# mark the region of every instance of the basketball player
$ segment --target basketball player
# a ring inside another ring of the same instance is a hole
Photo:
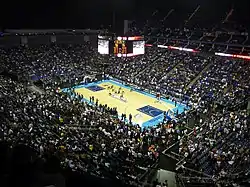
[[[132,124],[132,114],[129,114],[129,123]]]
[[[155,102],[160,102],[160,93],[157,93],[156,96],[157,101]]]

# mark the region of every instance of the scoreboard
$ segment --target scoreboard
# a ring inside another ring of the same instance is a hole
[[[119,57],[125,56],[125,57],[138,55],[146,53],[145,52],[145,44],[144,37],[140,36],[126,37],[116,37],[102,36],[98,36],[98,52],[101,54],[113,54]]]
[[[111,49],[110,53],[112,53],[112,49],[113,51],[113,53],[116,54],[124,54],[131,53],[133,52],[131,48],[131,43],[127,42],[124,40],[115,40],[114,42],[114,47],[111,42],[110,50]],[[127,49],[129,48],[130,50]]]

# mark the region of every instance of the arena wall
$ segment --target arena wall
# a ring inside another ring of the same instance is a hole
[[[82,44],[86,42],[90,42],[91,45],[95,48],[97,48],[97,37],[101,32],[102,31],[86,30],[6,30],[4,34],[0,37],[0,47],[11,47],[23,45],[32,47],[33,46],[44,45],[48,45],[52,43],[63,44]]]

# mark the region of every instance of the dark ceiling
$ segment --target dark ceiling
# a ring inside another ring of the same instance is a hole
[[[62,0],[18,1],[9,0],[9,1],[4,2],[0,9],[1,20],[0,21],[1,27],[6,28],[97,28],[102,24],[106,27],[112,23],[112,13],[116,11],[116,20],[122,22],[123,19],[146,19],[156,8],[167,13],[170,9],[174,8],[178,14],[190,14],[199,4],[201,7],[199,17],[201,19],[208,20],[213,17],[216,19],[217,14],[223,15],[230,10],[231,6],[235,8],[234,15],[230,18],[234,21],[250,25],[250,4],[249,0],[241,0],[237,2],[236,0],[156,0],[152,1],[132,0],[67,0],[69,1]]]

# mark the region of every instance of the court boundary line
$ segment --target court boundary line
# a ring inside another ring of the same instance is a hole
[[[128,85],[125,85],[122,83],[112,79],[107,79],[109,80],[102,80],[86,84],[76,85],[78,86],[73,86],[72,88],[76,89],[85,88],[91,86],[98,85],[104,83],[110,83],[123,88],[130,89],[134,89],[132,90],[143,95],[156,99],[156,96],[153,94],[137,89],[132,86]],[[153,117],[149,120],[144,122],[141,126],[144,128],[155,126],[161,122],[159,121],[163,121],[165,115],[161,114],[160,115]],[[184,112],[186,108],[188,110],[189,110],[189,106],[188,108],[187,105],[177,102],[177,106],[170,110],[173,110],[175,113],[178,109],[179,113],[179,114]],[[170,104],[174,106],[175,106],[175,103],[167,99],[163,98],[159,100],[162,101],[166,104]],[[88,99],[84,98],[83,99],[83,100],[92,105],[94,105]],[[61,89],[63,92],[67,92],[68,93],[69,88],[65,88]],[[171,119],[171,117],[167,115],[167,119]],[[75,97],[74,94],[73,96]],[[119,118],[121,117],[120,115]],[[136,124],[135,122],[134,124]]]
[[[87,88],[85,87],[96,85],[107,82],[112,83],[118,86],[120,86],[127,89],[136,89],[132,91],[135,91],[142,94],[150,97],[155,99],[156,98],[154,94],[149,93],[135,88],[133,86],[129,86],[125,85],[124,84],[114,80],[110,79],[108,80],[103,80],[95,82],[89,83],[85,85],[84,84],[75,86],[72,88]],[[174,108],[183,108],[183,109],[185,108],[190,109],[187,106],[187,105],[177,102],[177,106]],[[161,101],[165,101],[163,102],[173,105],[175,105],[174,102],[170,101],[170,100],[163,98],[161,98]],[[67,89],[69,88],[65,88],[63,89]]]

